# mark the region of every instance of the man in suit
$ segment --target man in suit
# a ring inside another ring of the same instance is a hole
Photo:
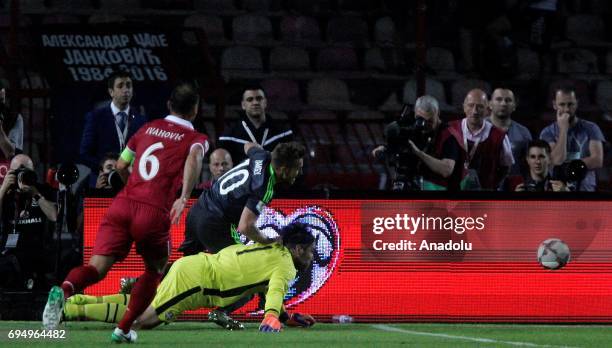
[[[92,170],[89,182],[89,187],[95,187],[99,162],[107,152],[121,153],[130,138],[146,121],[145,116],[139,114],[130,104],[133,94],[133,87],[132,80],[128,72],[122,71],[117,71],[108,78],[108,91],[112,100],[110,104],[104,107],[96,109],[86,114],[85,121],[80,147],[80,154],[81,162],[86,165]]]

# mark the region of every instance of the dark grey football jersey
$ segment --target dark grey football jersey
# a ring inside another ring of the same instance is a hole
[[[248,158],[221,176],[213,185],[210,190],[204,192],[199,198],[197,204],[202,208],[207,209],[211,217],[216,217],[228,222],[237,224],[245,206],[258,215],[263,211],[264,206],[271,202],[276,178],[271,165],[271,157],[270,153],[259,148],[251,148],[247,154]]]

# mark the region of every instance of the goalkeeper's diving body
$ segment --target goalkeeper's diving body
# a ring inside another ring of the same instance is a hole
[[[293,223],[280,230],[282,243],[242,245],[236,244],[223,249],[216,254],[201,253],[181,258],[174,263],[161,283],[151,304],[134,324],[134,328],[151,329],[162,323],[169,323],[175,320],[183,311],[229,305],[248,295],[258,292],[266,293],[264,318],[258,330],[266,332],[279,332],[282,328],[281,320],[290,326],[310,327],[316,321],[308,315],[296,313],[289,314],[284,311],[283,300],[291,281],[295,278],[297,270],[305,270],[309,268],[313,259],[314,238],[304,224]],[[87,319],[111,322],[119,321],[125,312],[130,295],[118,294],[100,297],[84,295],[76,295],[68,299],[64,311],[65,320]]]

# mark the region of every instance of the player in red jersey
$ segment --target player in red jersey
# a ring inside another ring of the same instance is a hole
[[[126,314],[113,333],[112,340],[116,342],[132,342],[136,340],[136,333],[130,329],[133,322],[148,306],[153,298],[170,250],[169,230],[171,223],[177,223],[199,175],[203,157],[208,148],[207,137],[195,131],[191,123],[196,116],[199,106],[199,94],[190,84],[181,84],[174,89],[168,102],[170,113],[167,117],[147,123],[130,139],[117,164],[117,170],[127,184],[113,201],[98,230],[92,257],[87,266],[80,266],[72,269],[61,286],[52,288],[43,315],[43,325],[48,329],[55,329],[59,325],[64,299],[103,279],[113,264],[124,259],[135,241],[137,253],[144,259],[145,270],[134,286]],[[175,197],[182,183],[181,197]],[[131,175],[127,167],[133,164]]]

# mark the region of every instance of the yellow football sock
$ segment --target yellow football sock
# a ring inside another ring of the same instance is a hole
[[[76,294],[67,299],[66,303],[76,305],[83,305],[101,303],[115,303],[125,305],[127,306],[130,296],[129,294],[116,294],[104,296],[95,296],[80,294]]]
[[[112,295],[102,296],[102,301],[97,303],[111,303],[120,304],[126,306],[128,304],[130,296],[129,294],[114,294]]]
[[[116,303],[101,303],[97,304],[92,304],[80,306],[84,308],[83,313],[83,317],[89,320],[100,321],[111,323],[118,323],[123,317],[127,308],[127,305]]]
[[[70,303],[67,302],[64,307],[64,319],[67,320],[76,320],[83,319],[84,317],[84,306],[82,305],[78,305]]]

